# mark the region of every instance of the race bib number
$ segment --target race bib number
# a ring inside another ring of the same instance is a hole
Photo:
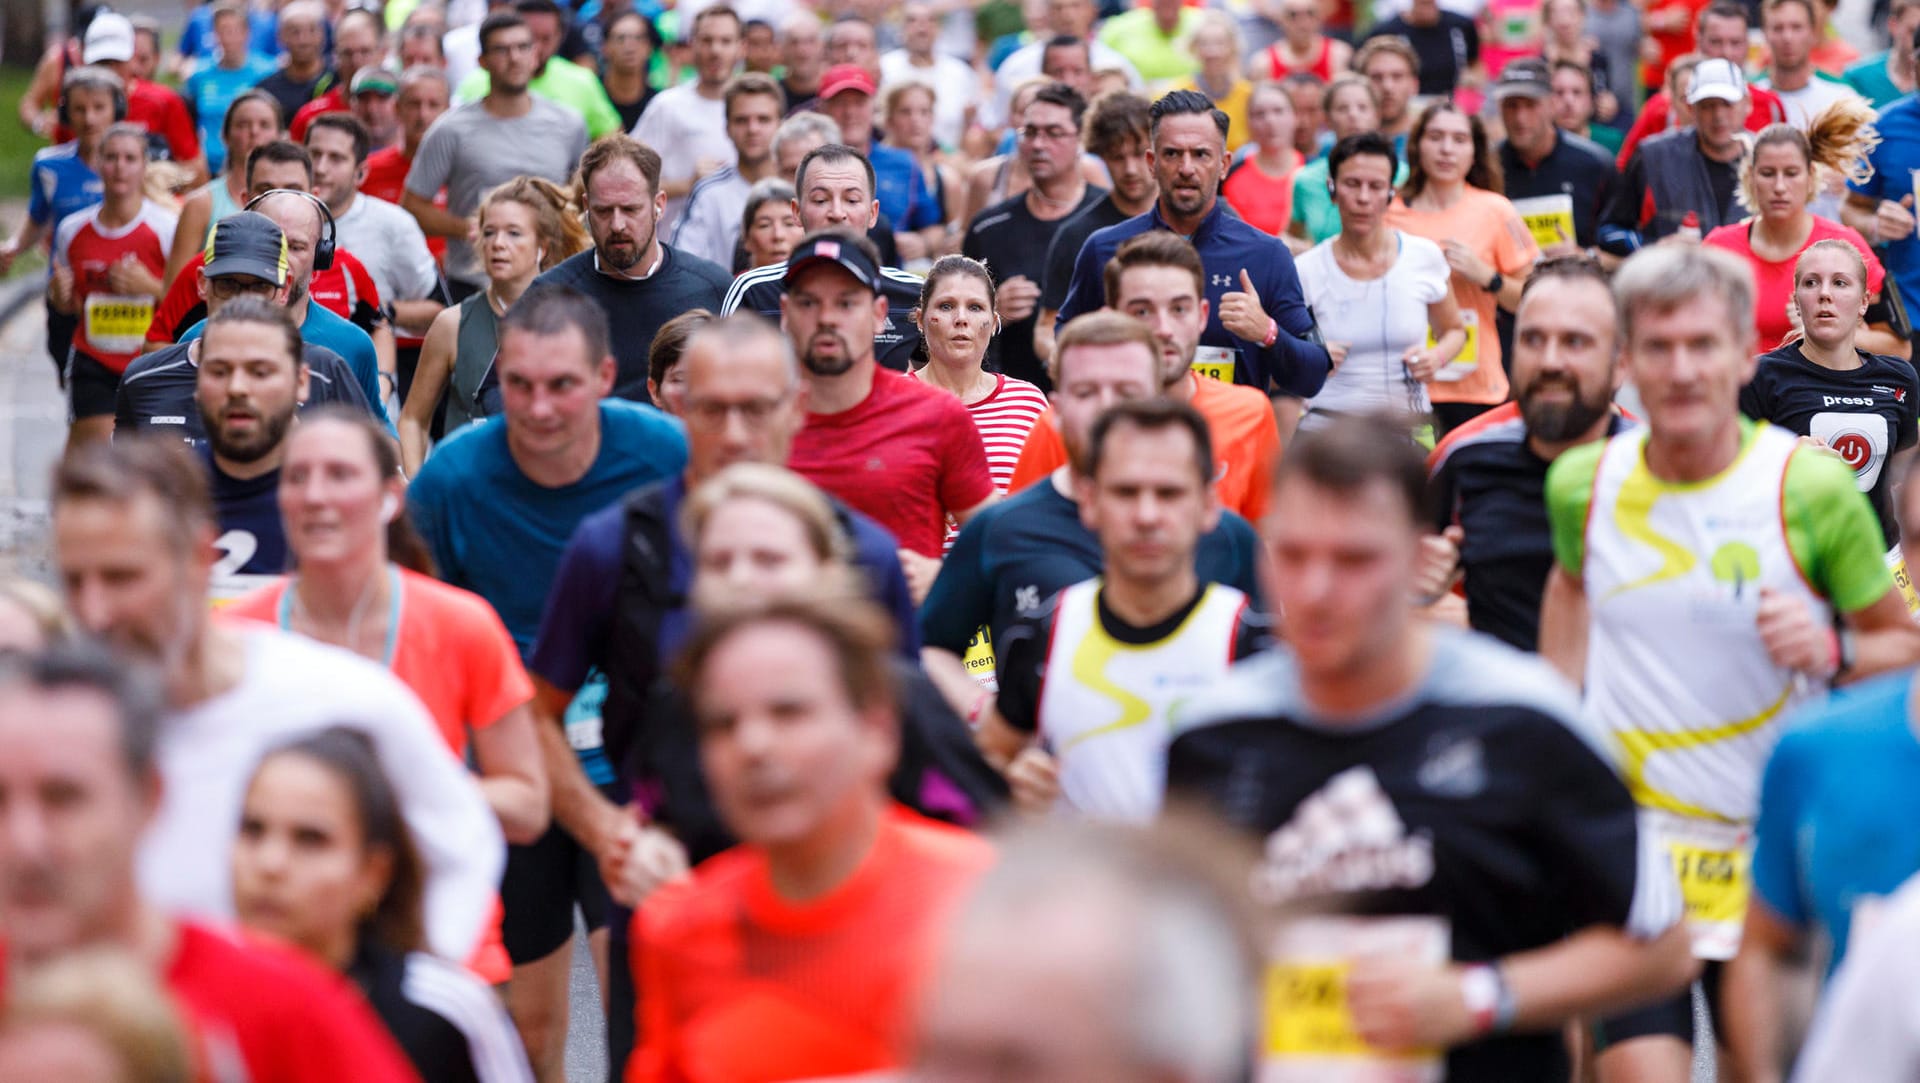
[[[93,295],[88,298],[84,307],[85,336],[93,349],[103,353],[132,353],[141,349],[155,310],[155,300],[150,297],[111,295]]]
[[[1464,324],[1465,340],[1460,351],[1453,360],[1439,370],[1432,379],[1441,382],[1452,382],[1464,379],[1477,369],[1478,363],[1479,330],[1477,312],[1463,309],[1460,314]],[[1426,344],[1429,349],[1438,346],[1438,338],[1429,327]]]
[[[986,688],[997,691],[997,673],[989,629],[983,624],[969,642],[963,657],[963,662],[969,676]]]
[[[1200,346],[1196,351],[1191,367],[1194,371],[1229,384],[1234,382],[1238,351],[1234,349]]]
[[[1513,204],[1538,246],[1543,250],[1555,245],[1574,242],[1576,237],[1573,216],[1573,204],[1571,194],[1558,194],[1514,200]]]
[[[1901,549],[1896,546],[1888,551],[1886,558],[1893,580],[1900,593],[1910,615],[1920,615],[1920,593],[1916,592]]]
[[[1265,1032],[1260,1083],[1435,1083],[1443,1077],[1443,1050],[1385,1052],[1368,1045],[1358,1032],[1348,996],[1348,980],[1357,959],[1388,956],[1444,965],[1449,957],[1449,931],[1444,919],[1426,917],[1364,918],[1306,918],[1289,921],[1277,936],[1264,987]]]
[[[1723,960],[1734,958],[1740,943],[1750,891],[1751,831],[1741,826],[1661,816],[1661,837],[1680,885],[1697,958]]]

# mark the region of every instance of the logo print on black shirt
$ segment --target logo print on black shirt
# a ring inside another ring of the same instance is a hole
[[[1360,765],[1340,773],[1298,805],[1290,821],[1268,836],[1262,861],[1253,874],[1253,887],[1257,898],[1276,905],[1302,897],[1419,887],[1430,881],[1435,870],[1431,838],[1424,834],[1411,836],[1371,767]]]

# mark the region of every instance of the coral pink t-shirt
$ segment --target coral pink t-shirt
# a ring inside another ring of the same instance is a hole
[[[1761,259],[1752,251],[1750,235],[1754,220],[1750,219],[1717,228],[1706,235],[1704,242],[1732,252],[1746,260],[1753,271],[1756,285],[1755,310],[1756,354],[1775,350],[1792,328],[1788,307],[1792,300],[1794,264],[1806,249],[1821,240],[1836,239],[1845,241],[1861,253],[1866,264],[1868,297],[1878,294],[1885,276],[1884,268],[1862,236],[1853,228],[1813,215],[1813,228],[1805,245],[1788,260],[1772,262]]]

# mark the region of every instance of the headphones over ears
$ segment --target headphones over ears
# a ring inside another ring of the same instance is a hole
[[[316,208],[324,223],[324,230],[314,252],[313,270],[317,272],[330,270],[333,266],[337,247],[337,226],[333,216],[323,200],[311,193],[290,189],[272,189],[257,196],[247,202],[242,211],[253,211],[263,201],[271,196],[282,194],[294,195],[307,200]]]
[[[114,122],[119,123],[127,119],[129,109],[127,93],[123,82],[111,86],[114,105]],[[61,88],[55,103],[56,116],[60,124],[71,130],[72,124],[69,112],[68,92],[70,88],[67,79],[63,78]],[[75,82],[74,86],[91,89],[100,89],[105,83],[90,81]],[[73,69],[68,75],[84,69]]]

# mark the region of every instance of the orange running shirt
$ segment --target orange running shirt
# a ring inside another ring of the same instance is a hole
[[[1510,201],[1500,194],[1468,186],[1457,203],[1443,212],[1416,211],[1396,197],[1387,214],[1386,224],[1444,245],[1449,240],[1459,240],[1469,251],[1509,278],[1527,271],[1541,255],[1536,242]],[[1503,364],[1495,316],[1496,300],[1485,289],[1455,273],[1452,277],[1455,299],[1464,318],[1469,321],[1469,344],[1455,361],[1475,360],[1474,369],[1461,380],[1435,380],[1427,384],[1430,401],[1497,405],[1508,397],[1509,387]]]
[[[1214,487],[1222,506],[1255,523],[1265,511],[1272,471],[1280,453],[1278,431],[1270,399],[1254,387],[1228,384],[1208,376],[1192,372],[1193,390],[1191,404],[1208,422],[1216,462]],[[1018,492],[1067,463],[1066,451],[1050,412],[1042,416],[1029,435],[1015,468],[1007,491]]]
[[[639,995],[636,1019],[640,1043],[626,1067],[626,1083],[757,1083],[761,1081],[834,1078],[898,1067],[906,1055],[918,991],[948,912],[993,859],[990,844],[967,832],[925,819],[898,805],[889,808],[871,852],[847,881],[820,899],[792,904],[776,895],[763,851],[737,846],[699,865],[690,880],[666,887],[644,903],[633,920],[632,959]]]

